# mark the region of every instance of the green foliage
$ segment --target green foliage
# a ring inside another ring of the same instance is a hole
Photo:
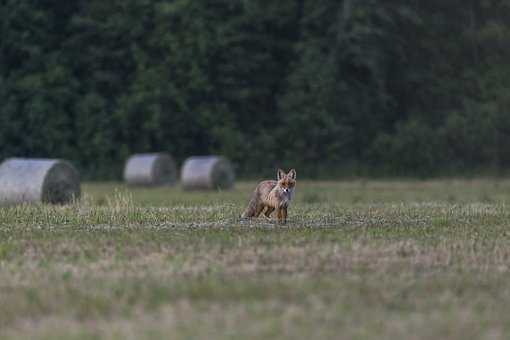
[[[222,153],[234,161],[243,175],[270,173],[277,166],[301,168],[300,173],[309,176],[350,172],[369,174],[429,175],[483,167],[503,169],[510,164],[510,152],[503,147],[509,142],[510,72],[509,61],[510,5],[496,0],[473,2],[431,0],[426,2],[360,0],[328,0],[236,1],[148,0],[76,1],[64,4],[56,1],[3,1],[0,6],[2,16],[0,50],[0,156],[63,157],[73,160],[87,177],[118,178],[125,158],[133,152],[168,150],[179,160],[194,154]]]

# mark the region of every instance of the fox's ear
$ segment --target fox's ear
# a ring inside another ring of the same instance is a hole
[[[288,174],[287,177],[288,175],[291,179],[295,180],[296,178],[296,171],[295,169],[291,169]]]
[[[277,174],[277,180],[281,180],[282,179],[285,177],[285,173],[282,169],[278,169]]]

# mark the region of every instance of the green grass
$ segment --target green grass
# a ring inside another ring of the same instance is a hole
[[[239,183],[234,190],[222,192],[182,192],[180,188],[134,189],[115,183],[91,183],[83,185],[83,200],[68,206],[20,206],[0,209],[0,337],[8,339],[137,339],[144,338],[199,339],[281,338],[296,339],[325,338],[362,339],[505,339],[510,332],[510,180],[474,180],[313,182],[299,181],[287,226],[264,220],[241,221],[238,217],[247,202],[255,183]]]

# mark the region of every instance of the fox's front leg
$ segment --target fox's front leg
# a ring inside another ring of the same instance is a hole
[[[283,223],[285,224],[287,220],[287,207],[283,207],[285,208],[282,208],[282,213]]]
[[[276,208],[270,207],[268,206],[264,214],[267,219],[270,220],[270,216],[271,214],[275,209]]]
[[[278,222],[281,223],[282,223],[283,219],[283,208],[278,208],[277,210],[277,214]]]

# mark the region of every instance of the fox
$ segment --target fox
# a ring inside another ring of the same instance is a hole
[[[287,220],[287,210],[292,200],[296,184],[296,170],[292,169],[286,174],[282,169],[278,169],[277,174],[277,180],[266,180],[259,183],[253,193],[247,207],[241,216],[244,220],[246,218],[257,217],[266,209],[264,213],[265,216],[268,220],[275,209],[276,210],[278,222],[285,224]]]

